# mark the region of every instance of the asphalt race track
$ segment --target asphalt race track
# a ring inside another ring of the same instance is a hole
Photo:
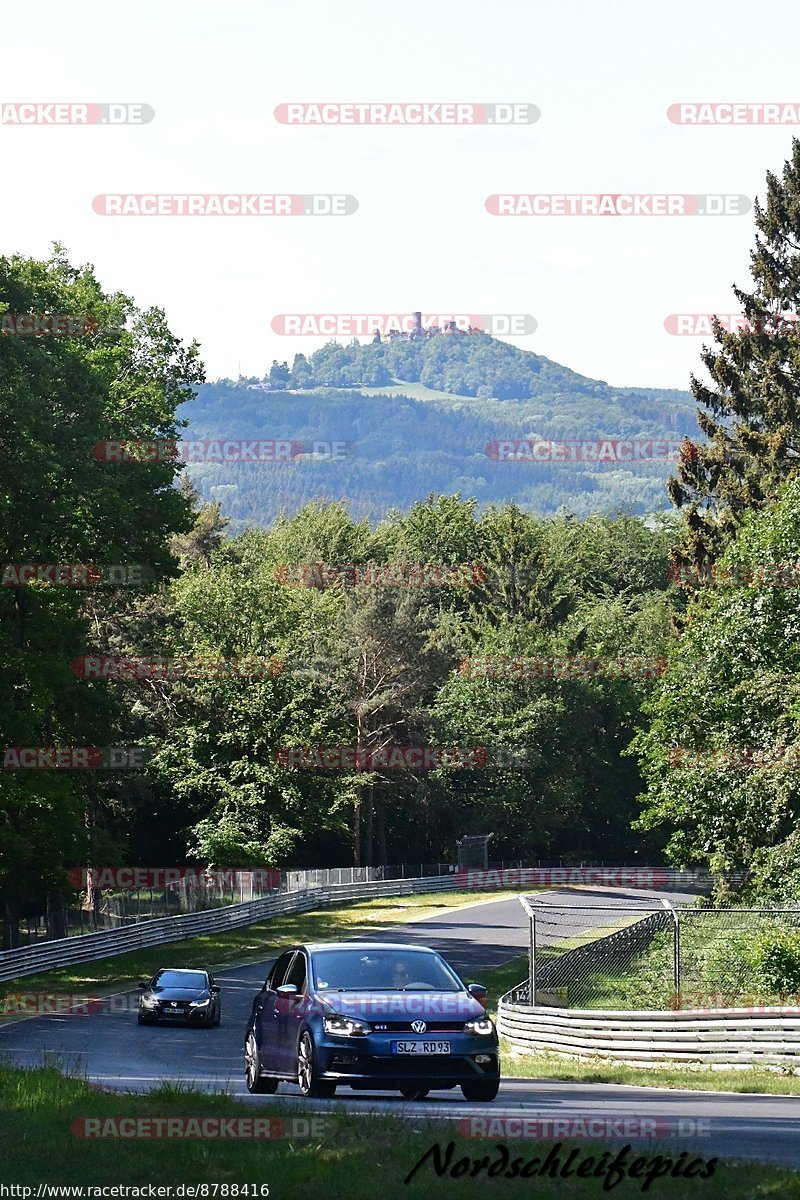
[[[344,1104],[353,1115],[382,1110],[418,1120],[423,1116],[459,1120],[469,1117],[623,1121],[627,1118],[652,1119],[659,1145],[668,1145],[670,1153],[689,1148],[707,1158],[713,1155],[755,1159],[800,1167],[800,1098],[665,1090],[601,1084],[545,1082],[506,1078],[495,1103],[484,1106],[464,1101],[459,1090],[434,1093],[424,1102],[408,1103],[395,1094],[340,1091],[335,1101],[302,1101],[294,1085],[282,1084],[277,1096],[248,1096],[244,1082],[242,1040],[252,1001],[279,947],[267,947],[260,963],[224,968],[217,973],[223,1003],[221,1027],[210,1029],[137,1025],[138,991],[104,1000],[93,1013],[38,1016],[0,1026],[0,1057],[16,1066],[39,1066],[48,1060],[109,1088],[140,1092],[164,1081],[181,1080],[210,1091],[224,1090],[253,1103],[324,1110]],[[429,945],[440,951],[467,982],[481,982],[481,971],[508,962],[527,949],[528,922],[516,898],[473,905],[378,932],[370,940]],[[547,893],[546,901],[576,906],[574,931],[604,923],[579,910],[614,902],[637,907],[669,894],[598,887],[590,891]],[[565,1135],[547,1127],[541,1136],[553,1141]],[[667,897],[678,904],[692,898],[674,892]],[[636,1139],[615,1134],[620,1146]],[[164,947],[164,965],[169,965],[169,946]]]

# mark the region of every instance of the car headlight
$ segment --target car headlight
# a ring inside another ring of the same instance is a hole
[[[200,1007],[207,1006],[210,1002],[210,999],[190,1001],[190,1007]]]
[[[493,1034],[494,1030],[494,1024],[488,1017],[480,1017],[465,1023],[464,1028],[464,1033],[486,1036]]]
[[[360,1020],[335,1014],[324,1016],[324,1030],[326,1034],[337,1036],[363,1036],[372,1032],[369,1024]]]
[[[152,1008],[156,1006],[156,1002],[155,998],[146,996],[140,997],[140,1002],[142,1006],[148,1008]]]

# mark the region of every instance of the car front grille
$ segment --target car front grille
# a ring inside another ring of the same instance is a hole
[[[370,1022],[372,1029],[376,1032],[401,1033],[413,1033],[412,1024],[412,1019],[404,1021],[376,1021]],[[451,1020],[445,1021],[426,1021],[426,1033],[462,1033],[464,1028],[464,1021],[455,1021]]]

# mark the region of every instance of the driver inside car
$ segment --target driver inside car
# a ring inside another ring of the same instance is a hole
[[[403,989],[412,981],[406,963],[402,960],[398,960],[393,964],[392,981],[392,987],[399,989]]]

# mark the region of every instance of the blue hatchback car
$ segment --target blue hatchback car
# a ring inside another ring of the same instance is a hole
[[[355,1089],[399,1090],[406,1099],[423,1099],[430,1090],[460,1087],[466,1100],[488,1102],[497,1096],[500,1072],[497,1031],[483,1008],[487,989],[477,984],[466,986],[440,955],[430,949],[399,944],[353,943],[303,944],[281,954],[254,1000],[244,1044],[247,1088],[253,1093],[274,1093],[282,1080],[298,1083],[304,1097],[330,1097],[341,1084]]]

